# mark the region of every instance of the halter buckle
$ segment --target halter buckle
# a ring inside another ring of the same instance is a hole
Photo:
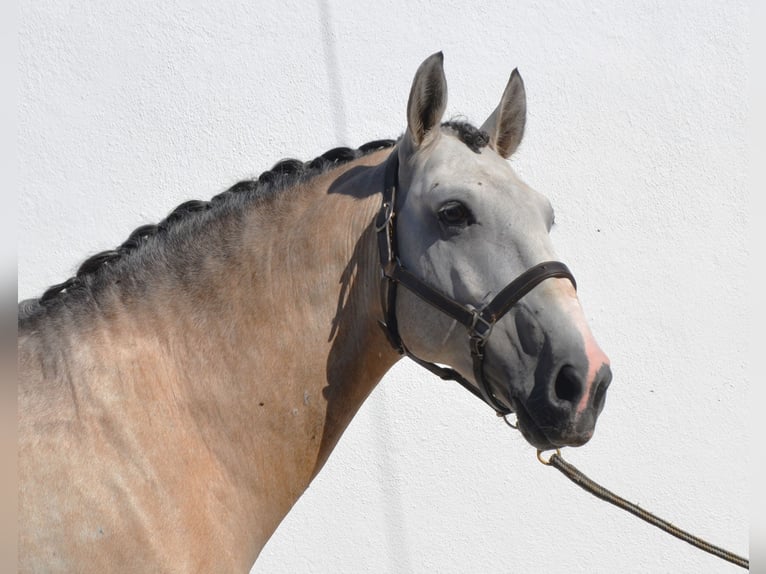
[[[471,325],[469,327],[470,334],[472,339],[475,338],[479,340],[482,344],[488,339],[492,331],[494,323],[489,321],[482,316],[480,311],[473,309]]]
[[[401,267],[401,263],[398,257],[393,257],[385,265],[381,265],[381,278],[390,282],[397,282],[397,280],[394,276],[394,272],[396,271],[397,267]]]

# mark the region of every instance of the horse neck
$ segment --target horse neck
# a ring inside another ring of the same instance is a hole
[[[168,425],[184,429],[177,441],[188,441],[190,427],[204,443],[190,448],[204,451],[227,479],[247,517],[238,527],[253,530],[257,545],[262,545],[322,466],[360,405],[397,358],[377,325],[379,306],[379,266],[372,220],[379,205],[383,181],[381,163],[388,152],[382,151],[361,158],[285,191],[244,214],[243,222],[217,234],[216,255],[177,254],[197,266],[185,269],[183,282],[158,274],[153,284],[143,288],[140,297],[116,291],[99,306],[103,311],[78,337],[80,372],[92,372],[92,365],[114,365],[100,379],[87,382],[98,396],[98,385],[111,387],[101,394],[124,397],[120,416],[130,417],[127,402],[140,403],[142,396],[171,403],[163,410]],[[183,448],[183,442],[176,442],[167,448]]]

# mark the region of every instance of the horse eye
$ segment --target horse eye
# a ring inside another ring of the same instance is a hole
[[[470,211],[465,205],[458,201],[449,201],[440,208],[438,212],[438,216],[441,222],[448,225],[464,225],[472,222],[472,215]]]

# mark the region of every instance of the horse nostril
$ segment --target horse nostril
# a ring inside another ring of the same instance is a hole
[[[598,413],[602,410],[605,398],[607,385],[603,384],[597,388],[595,395],[593,403],[596,410]]]
[[[612,375],[611,370],[608,365],[604,365],[597,375],[597,388],[593,400],[593,404],[596,412],[600,412],[603,408],[607,389],[611,382]]]
[[[554,386],[554,390],[557,398],[563,401],[573,403],[577,401],[581,395],[582,391],[582,385],[579,379],[576,375],[574,368],[569,365],[565,365],[559,372],[556,378]]]

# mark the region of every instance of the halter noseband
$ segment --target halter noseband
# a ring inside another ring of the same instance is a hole
[[[384,189],[381,208],[375,220],[382,275],[381,301],[384,319],[380,324],[394,349],[445,380],[454,380],[490,406],[501,416],[509,414],[512,410],[501,403],[492,391],[484,375],[484,349],[495,323],[502,317],[523,297],[544,280],[555,277],[568,278],[576,288],[575,279],[566,265],[556,261],[543,262],[528,269],[505,287],[486,305],[479,309],[464,305],[425,283],[401,265],[398,255],[396,240],[396,196],[399,164],[397,148],[394,148],[386,161]],[[397,285],[402,285],[429,304],[467,327],[474,374],[478,389],[454,369],[426,361],[414,355],[405,345],[399,332],[396,314]]]

